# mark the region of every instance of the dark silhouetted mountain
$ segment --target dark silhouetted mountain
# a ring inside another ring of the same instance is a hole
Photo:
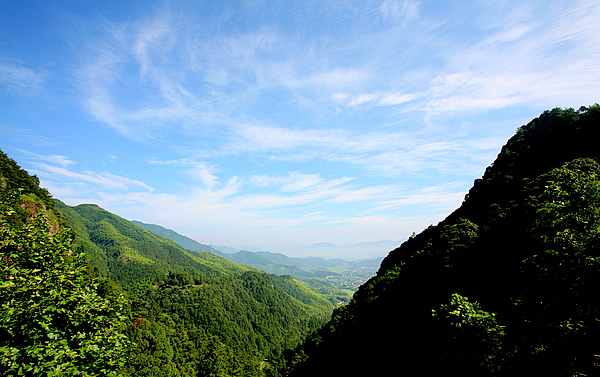
[[[595,105],[588,108],[549,110],[520,128],[502,149],[496,160],[474,184],[461,206],[444,220],[407,240],[384,259],[376,276],[359,288],[349,304],[335,310],[330,322],[288,358],[292,376],[362,375],[485,376],[541,375],[546,376],[600,376],[600,297],[598,289],[600,279],[600,107]]]

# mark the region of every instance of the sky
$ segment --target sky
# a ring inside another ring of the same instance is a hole
[[[92,202],[126,219],[162,225],[205,244],[266,250],[302,256],[306,246],[320,242],[340,245],[387,240],[400,241],[442,220],[460,205],[474,180],[480,177],[515,130],[548,109],[587,106],[598,102],[600,95],[600,4],[597,0],[540,1],[468,0],[300,1],[27,1],[0,0],[0,148],[41,181],[54,197],[70,205]],[[384,256],[390,249],[370,250],[354,255],[310,249],[314,255],[351,258]]]

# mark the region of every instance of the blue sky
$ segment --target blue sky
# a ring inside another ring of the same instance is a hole
[[[599,102],[600,84],[600,4],[596,1],[187,1],[1,1],[0,6],[0,147],[66,204],[94,203],[125,218],[163,225],[204,243],[237,247],[256,246],[267,250],[299,254],[298,248],[323,241],[342,245],[388,239],[399,241],[441,220],[460,204],[474,179],[478,179],[516,129],[549,108],[588,105]],[[359,257],[385,255],[387,249]]]

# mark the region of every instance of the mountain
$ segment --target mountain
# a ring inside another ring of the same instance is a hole
[[[269,275],[246,265],[234,263],[211,252],[186,250],[170,239],[163,237],[107,211],[96,205],[87,204],[70,207],[55,199],[56,205],[77,233],[75,244],[89,250],[90,264],[129,293],[135,326],[129,327],[127,335],[143,346],[141,352],[131,357],[127,369],[121,372],[126,375],[153,375],[152,369],[172,369],[172,376],[195,374],[208,363],[222,364],[223,372],[240,369],[261,376],[260,367],[267,359],[273,369],[281,362],[283,350],[294,347],[312,332],[322,325],[330,315],[333,305],[294,278]],[[183,236],[155,224],[151,228],[181,240]],[[154,345],[158,336],[162,352],[158,352]],[[213,347],[220,349],[220,355],[211,354]],[[187,339],[187,343],[181,343],[181,339]],[[197,356],[190,359],[189,353]]]
[[[331,267],[350,265],[358,267],[378,267],[383,257],[360,260],[347,261],[339,258],[331,259],[316,257],[289,257],[283,254],[266,251],[258,251],[238,250],[234,248],[222,246],[211,246],[202,244],[190,238],[156,224],[147,224],[133,219],[132,223],[152,232],[176,242],[182,248],[193,251],[206,251],[223,257],[236,263],[249,265],[270,273],[275,273],[281,275],[287,274],[297,277],[303,275],[308,278],[313,275],[309,272],[300,269],[315,270],[327,270]],[[318,250],[324,247],[339,250],[349,249],[372,248],[394,247],[400,242],[385,240],[384,241],[359,243],[346,246],[341,246],[328,243],[321,243],[310,245],[301,250]]]
[[[219,251],[183,236],[174,231],[157,225],[138,222],[132,222],[138,225],[172,240],[180,244],[180,246],[186,245],[195,249],[205,249],[230,261],[249,266],[276,275],[289,275],[305,283],[310,289],[319,294],[333,304],[338,306],[349,302],[353,293],[359,285],[365,282],[374,275],[383,258],[353,261],[346,261],[342,259],[328,259],[317,257],[293,258],[280,253],[275,253],[264,251],[252,251],[242,250],[229,253]],[[379,246],[382,243],[373,243]],[[333,248],[338,246],[330,244]]]
[[[226,246],[222,246],[208,245],[215,249],[224,253],[235,253],[241,250],[231,247]]]
[[[186,236],[184,236],[170,229],[165,228],[159,225],[153,224],[147,224],[139,221],[133,220],[132,223],[148,230],[151,232],[169,239],[173,240],[183,248],[188,250],[197,251],[204,251],[213,253],[218,254],[216,249],[210,246],[202,244]]]
[[[549,110],[519,129],[503,148],[494,162],[474,184],[460,207],[441,222],[412,237],[388,254],[375,277],[359,288],[348,305],[335,310],[331,321],[287,358],[291,376],[360,375],[491,376],[537,375],[552,376],[599,376],[600,298],[597,291],[600,275],[600,105],[587,108]]]
[[[155,234],[93,204],[70,206],[52,198],[47,190],[41,189],[36,176],[31,176],[0,150],[0,340],[0,375],[160,376],[277,376],[282,364],[284,350],[293,348],[327,321],[333,308],[332,304],[292,277],[271,275],[247,266],[234,263],[209,252],[185,250],[172,240]]]
[[[312,244],[295,250],[294,253],[300,255],[315,255],[326,256],[342,255],[347,259],[357,260],[374,259],[373,256],[383,256],[386,252],[399,246],[401,242],[397,241],[383,240],[384,241],[358,243],[347,245],[338,245],[324,242]]]
[[[142,289],[158,282],[166,275],[180,276],[182,279],[191,280],[209,276],[229,276],[254,269],[234,263],[208,252],[186,251],[175,242],[136,225],[93,204],[84,204],[70,207],[56,199],[56,207],[67,219],[70,225],[77,233],[76,244],[88,249],[91,256],[90,263],[112,279],[126,288],[140,287]]]

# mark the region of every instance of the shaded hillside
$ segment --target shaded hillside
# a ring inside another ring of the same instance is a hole
[[[320,328],[329,316],[331,306],[317,295],[305,292],[293,292],[304,287],[296,281],[279,281],[279,277],[256,272],[246,272],[240,275],[223,278],[206,279],[202,284],[174,285],[167,282],[147,291],[144,296],[132,296],[132,314],[134,319],[128,333],[129,337],[137,343],[139,351],[132,356],[124,371],[124,375],[139,376],[208,376],[212,375],[235,376],[277,376],[282,362],[283,350],[295,347],[312,332]],[[305,300],[310,296],[315,300]]]
[[[588,108],[547,111],[517,131],[502,149],[496,160],[475,183],[461,207],[436,226],[431,226],[405,242],[386,257],[377,275],[358,290],[350,304],[335,311],[331,321],[288,359],[293,376],[358,375],[449,375],[494,376],[537,375],[552,376],[595,375],[599,373],[600,299],[596,289],[600,280],[600,166],[598,162],[600,154],[600,108],[596,105]]]

